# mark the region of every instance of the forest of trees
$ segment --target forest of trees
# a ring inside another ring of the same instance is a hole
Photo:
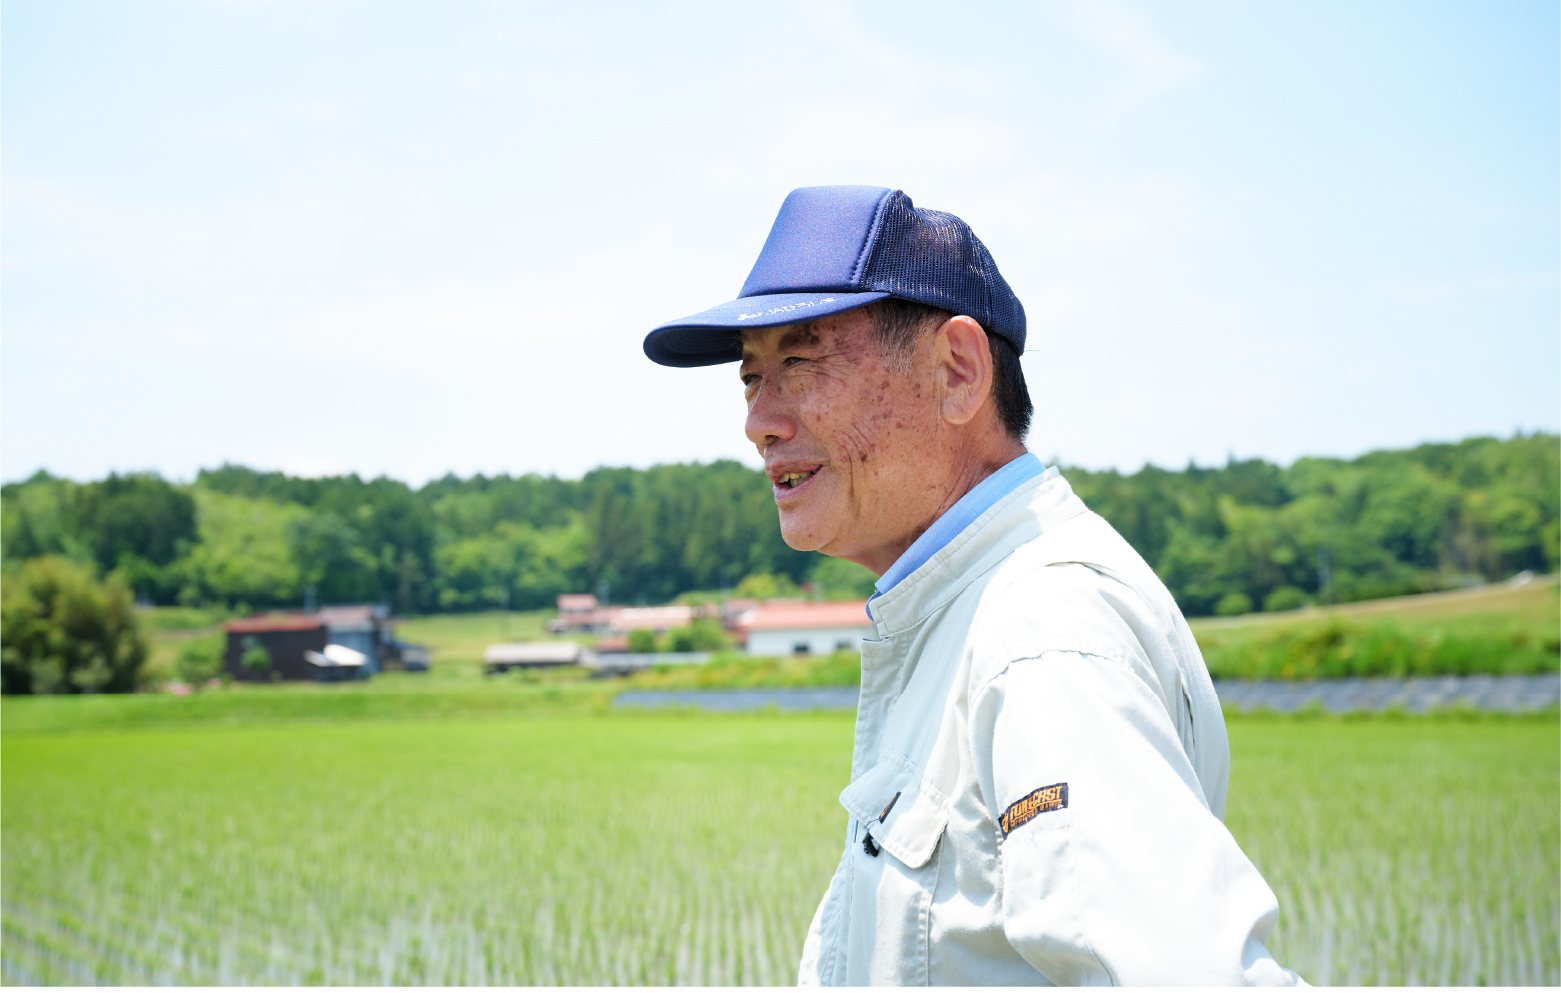
[[[683,592],[732,588],[748,577],[784,585],[809,583],[824,595],[864,594],[871,587],[865,570],[789,549],[781,539],[765,475],[731,461],[645,469],[601,468],[575,481],[532,475],[438,479],[417,489],[389,478],[298,478],[231,465],[201,472],[193,484],[173,485],[151,474],[118,475],[86,484],[39,474],[0,489],[0,550],[8,583],[26,561],[56,555],[117,577],[144,602],[253,608],[300,606],[311,593],[317,603],[383,601],[401,613],[549,606],[561,591],[605,591],[614,602],[663,602]],[[1371,453],[1353,460],[1303,459],[1286,468],[1255,459],[1173,472],[1148,466],[1134,474],[1063,470],[1084,500],[1114,524],[1157,570],[1188,614],[1230,613],[1390,595],[1557,568],[1561,448],[1555,435],[1535,434]]]

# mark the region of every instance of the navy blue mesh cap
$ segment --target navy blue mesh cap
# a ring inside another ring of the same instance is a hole
[[[645,354],[659,365],[693,367],[739,360],[741,329],[799,323],[858,308],[889,297],[915,301],[973,318],[988,332],[1000,335],[1022,353],[1027,333],[1023,307],[999,272],[989,252],[965,222],[952,214],[916,208],[904,192],[869,186],[828,186],[797,188],[785,199],[759,257],[735,301],[657,327],[644,339]]]

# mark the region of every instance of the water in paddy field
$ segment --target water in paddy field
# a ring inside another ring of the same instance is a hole
[[[4,934],[0,956],[5,981],[14,983],[473,984],[784,984],[793,981],[805,929],[838,857],[843,821],[834,795],[849,759],[850,716],[828,718],[494,722],[69,736],[4,743]]]
[[[1561,979],[1561,737],[1553,719],[1509,722],[1383,721],[1354,724],[1231,722],[1234,769],[1227,825],[1273,886],[1281,906],[1280,923],[1268,946],[1278,959],[1318,985],[1556,985]]]
[[[848,775],[852,719],[849,715],[662,716],[21,736],[4,739],[1,975],[6,983],[427,984],[784,984],[792,982],[805,928],[838,858],[846,819],[835,798]],[[1270,949],[1313,983],[1556,983],[1560,981],[1561,731],[1552,723],[1234,721],[1230,828],[1274,886],[1284,909]]]

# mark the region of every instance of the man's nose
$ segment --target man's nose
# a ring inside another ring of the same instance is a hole
[[[796,422],[794,414],[789,405],[776,389],[765,384],[761,385],[749,408],[745,426],[746,437],[762,451],[770,445],[789,440],[796,434]]]

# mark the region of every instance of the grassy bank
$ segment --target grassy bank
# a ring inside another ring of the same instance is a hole
[[[718,653],[706,664],[657,666],[621,680],[620,687],[639,690],[732,689],[745,688],[793,688],[860,685],[860,655],[852,651],[838,651],[825,657],[798,656],[774,658],[750,657],[734,653]]]
[[[58,697],[7,697],[0,701],[0,726],[6,735],[166,727],[195,727],[466,718],[500,718],[557,716],[603,710],[610,704],[610,692],[601,682],[527,682],[515,680],[474,681],[470,684],[424,683],[418,677],[397,675],[358,684],[235,687],[189,695],[149,694]]]
[[[1553,575],[1516,587],[1494,587],[1461,593],[1424,595],[1331,608],[1217,620],[1198,620],[1191,625],[1214,678],[1299,680],[1361,676],[1412,676],[1489,674],[1534,674],[1561,670],[1561,600]]]

